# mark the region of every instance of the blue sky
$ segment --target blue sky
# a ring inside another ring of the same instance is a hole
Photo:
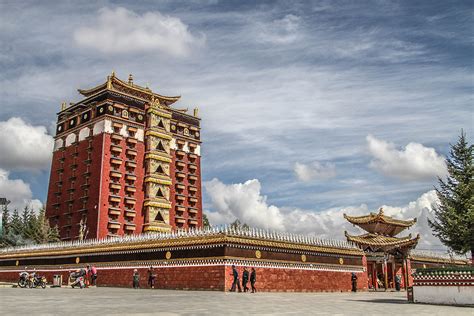
[[[435,200],[432,190],[437,176],[446,174],[442,161],[463,127],[471,140],[473,123],[472,108],[473,4],[468,1],[252,1],[102,1],[90,2],[68,1],[44,1],[40,2],[0,1],[0,133],[0,181],[0,194],[10,194],[18,205],[29,199],[45,201],[48,180],[50,133],[61,102],[80,100],[76,88],[86,88],[102,82],[113,69],[121,79],[133,73],[135,81],[165,95],[182,95],[179,107],[199,107],[202,118],[202,163],[205,208],[215,223],[227,222],[237,217],[258,226],[337,237],[330,225],[339,227],[342,210],[356,214],[375,210],[384,204],[395,216],[419,216]],[[20,143],[20,147],[12,156],[10,147]]]

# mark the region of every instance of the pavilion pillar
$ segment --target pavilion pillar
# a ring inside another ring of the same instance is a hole
[[[377,261],[374,261],[373,265],[372,266],[372,280],[371,280],[375,290],[379,289],[378,288],[377,275]]]
[[[408,276],[407,269],[406,258],[403,258],[402,265],[402,271],[404,282],[404,286],[405,290],[407,290],[408,284]]]
[[[384,282],[384,286],[385,290],[387,290],[388,276],[387,270],[388,272],[387,267],[387,260],[388,259],[384,258],[383,265]]]

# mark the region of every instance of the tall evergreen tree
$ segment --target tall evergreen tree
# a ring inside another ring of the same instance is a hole
[[[436,236],[447,246],[457,253],[464,254],[470,251],[472,256],[474,255],[474,184],[473,145],[468,144],[465,133],[462,131],[457,143],[451,146],[450,156],[446,159],[448,174],[445,180],[439,178],[438,183],[439,187],[435,189],[440,202],[434,208],[435,219],[428,221]]]
[[[206,214],[204,212],[203,215],[203,227],[206,228],[211,227],[210,222],[209,224],[209,220]]]

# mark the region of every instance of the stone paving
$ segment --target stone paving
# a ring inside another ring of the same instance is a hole
[[[167,315],[245,315],[249,314],[268,315],[447,315],[474,315],[474,308],[413,304],[407,303],[405,292],[349,293],[260,293],[254,294],[195,291],[148,290],[142,289],[138,290],[119,288],[91,288],[87,289],[53,288],[45,289],[0,288],[0,315],[63,315],[67,314],[90,315],[150,315],[154,314]]]

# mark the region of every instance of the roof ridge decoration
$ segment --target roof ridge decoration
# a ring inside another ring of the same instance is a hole
[[[112,71],[111,75],[107,76],[107,81],[94,87],[87,89],[78,89],[79,93],[86,97],[89,97],[100,92],[104,90],[110,90],[118,92],[121,92],[153,102],[155,98],[161,101],[162,104],[168,106],[174,103],[179,100],[181,96],[166,96],[153,92],[150,88],[137,85],[133,82],[133,78],[132,74],[129,75],[128,82],[126,82],[116,77],[115,71]]]
[[[160,232],[155,232],[121,237],[52,243],[46,244],[15,247],[11,247],[0,249],[0,259],[3,259],[19,255],[27,255],[29,256],[59,253],[64,252],[72,253],[82,251],[86,252],[93,251],[129,250],[133,248],[140,249],[144,247],[162,246],[160,247],[201,243],[218,242],[236,242],[245,244],[267,246],[283,247],[313,250],[316,249],[323,252],[332,253],[360,254],[360,250],[355,243],[342,240],[327,240],[321,239],[311,236],[265,230],[258,228],[254,228],[244,229],[231,227],[229,224],[224,226],[214,227],[199,229],[187,229],[168,233]]]
[[[353,242],[357,244],[362,248],[366,250],[369,249],[373,251],[383,250],[385,252],[401,251],[407,253],[416,246],[420,238],[420,234],[413,238],[410,234],[404,237],[395,237],[376,234],[368,233],[357,236],[351,235],[346,231],[344,233],[348,241]]]
[[[392,225],[404,227],[410,227],[417,222],[416,218],[409,220],[404,220],[396,219],[390,216],[385,215],[382,206],[377,214],[371,212],[369,215],[355,216],[350,216],[345,213],[343,214],[344,218],[353,224],[357,225],[360,224],[367,224],[371,223],[380,222]]]

